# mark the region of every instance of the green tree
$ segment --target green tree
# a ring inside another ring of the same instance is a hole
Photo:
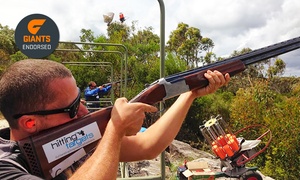
[[[131,52],[130,53],[131,57],[132,56],[138,57],[135,59],[140,63],[146,64],[151,62],[153,60],[157,60],[158,54],[160,47],[159,45],[160,39],[157,35],[153,33],[153,28],[149,27],[143,30],[139,30],[136,34],[133,34],[129,41],[130,45],[129,47]]]
[[[55,60],[59,62],[72,62],[85,61],[82,59],[86,59],[84,57],[84,53],[82,52],[77,52],[72,50],[80,50],[80,49],[77,44],[67,43],[59,43],[58,47],[57,47],[56,51],[53,52],[48,58],[48,59]]]
[[[95,39],[94,32],[90,29],[83,29],[85,28],[81,29],[81,33],[82,35],[80,37],[80,41],[83,42],[93,42]]]
[[[280,58],[276,58],[274,64],[269,66],[269,68],[267,70],[267,75],[269,78],[273,78],[275,76],[279,76],[283,74],[285,70],[286,66],[285,62],[281,59]]]
[[[11,55],[10,57],[13,63],[14,62],[21,60],[26,59],[27,59],[29,58],[20,51],[15,52],[17,53]]]
[[[135,95],[140,91],[145,88],[145,85],[151,83],[159,78],[159,51],[160,47],[159,44],[160,40],[158,36],[153,33],[153,27],[146,27],[145,29],[135,32],[135,24],[131,25],[132,33],[126,44],[128,49],[128,76],[134,78],[134,86],[136,89],[131,88],[131,97]]]
[[[205,63],[203,59],[202,57],[201,59],[201,55],[202,51],[211,52],[212,49],[214,45],[211,39],[207,38],[202,38],[201,34],[199,29],[194,27],[189,27],[187,24],[183,23],[179,23],[176,30],[172,31],[169,37],[169,41],[167,43],[167,50],[177,55],[180,59],[185,60],[187,65],[192,68],[197,67],[201,64]]]
[[[265,80],[253,82],[253,87],[249,87],[244,89],[240,89],[237,93],[231,104],[230,111],[230,124],[235,129],[240,129],[247,126],[257,124],[261,124],[269,128],[272,133],[272,140],[271,144],[264,153],[256,158],[253,163],[260,168],[263,173],[272,177],[280,179],[297,179],[300,172],[298,167],[300,163],[299,156],[299,140],[300,138],[299,133],[300,129],[298,125],[300,103],[299,102],[299,84],[294,85],[294,96],[290,97],[287,97],[271,89],[269,83]],[[253,138],[261,136],[261,132],[255,133],[257,134],[252,133]],[[252,137],[249,136],[242,136],[247,139]]]
[[[110,42],[118,43],[125,42],[129,39],[130,34],[131,30],[131,28],[126,25],[126,24],[118,22],[113,22],[108,26],[107,31],[108,37]]]
[[[14,37],[14,33],[15,31],[7,26],[2,26],[0,23],[0,73],[2,73],[3,69],[11,63],[10,60],[10,56],[18,51],[18,49],[15,43]]]
[[[218,61],[217,57],[215,56],[217,55],[212,52],[207,52],[205,56],[203,58],[205,64],[209,64],[213,62]]]

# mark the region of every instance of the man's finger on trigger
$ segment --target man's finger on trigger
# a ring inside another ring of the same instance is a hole
[[[147,104],[143,103],[139,103],[141,104],[141,109],[145,112],[156,112],[158,109],[154,106]]]
[[[131,104],[137,106],[135,107],[143,111],[144,112],[156,112],[157,110],[157,108],[151,105],[146,104],[146,103],[139,102],[135,102]]]
[[[144,106],[145,110],[144,108],[145,112],[155,112],[159,110],[156,108],[156,107],[151,105],[145,104],[145,108]]]

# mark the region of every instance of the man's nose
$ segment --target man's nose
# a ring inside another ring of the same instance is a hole
[[[77,117],[80,117],[84,116],[89,113],[88,108],[87,110],[86,106],[81,103],[78,110]]]

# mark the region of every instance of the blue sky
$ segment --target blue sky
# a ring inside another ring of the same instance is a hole
[[[238,50],[244,47],[255,49],[296,37],[300,36],[300,0],[294,0],[207,0],[164,0],[165,12],[166,42],[171,31],[175,30],[178,23],[183,22],[192,27],[200,28],[202,36],[211,38],[215,44],[214,52],[219,56],[227,56],[235,50]],[[160,7],[158,1],[154,0],[84,0],[28,0],[24,1],[20,0],[2,0],[0,8],[0,23],[9,27],[15,29],[20,20],[29,14],[39,13],[47,15],[55,21],[59,28],[61,41],[79,41],[80,30],[83,28],[94,30],[95,35],[106,34],[106,25],[103,20],[103,14],[110,12],[115,13],[114,21],[118,21],[118,13],[123,12],[127,20],[124,22],[131,26],[131,21],[137,21],[138,28],[153,27],[156,34],[160,35]],[[300,49],[280,56],[287,63],[286,75],[300,76]]]

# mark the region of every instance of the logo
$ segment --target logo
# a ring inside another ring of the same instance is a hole
[[[59,41],[59,32],[58,28],[53,20],[47,16],[40,14],[33,14],[28,16],[27,16],[20,21],[15,31],[15,41],[17,46],[23,54],[31,58],[44,58],[48,56],[57,48]]]
[[[66,156],[80,149],[81,149],[87,145],[100,139],[102,137],[96,121],[92,123],[85,126],[70,132],[54,139],[53,139],[42,146],[48,161],[50,163],[56,160]]]
[[[94,134],[93,133],[85,134],[86,133],[82,130],[78,132],[75,132],[74,134],[57,139],[53,142],[51,142],[51,148],[53,149],[57,148],[61,146],[66,146],[67,149],[71,149],[72,148],[81,146],[84,143],[94,138]]]
[[[43,25],[46,20],[47,19],[35,19],[31,20],[28,24],[28,31],[32,34],[36,35],[38,31],[39,31],[41,26]]]

